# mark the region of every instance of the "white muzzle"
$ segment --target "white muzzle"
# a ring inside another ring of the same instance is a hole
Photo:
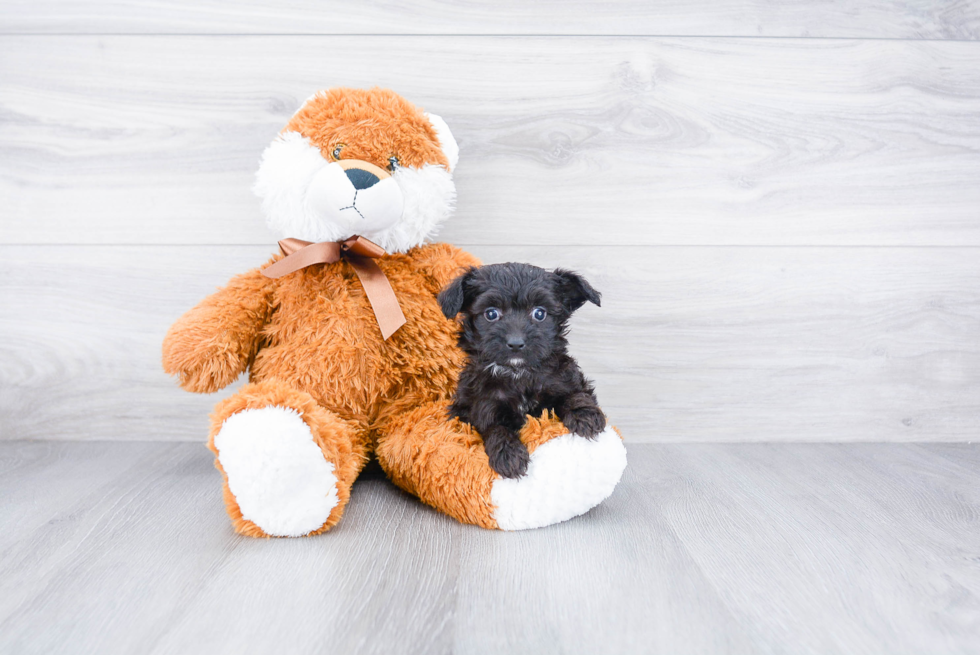
[[[315,242],[344,240],[354,235],[364,236],[389,252],[405,252],[431,238],[441,223],[451,214],[455,199],[455,189],[450,172],[440,165],[426,164],[418,168],[404,166],[391,173],[368,162],[356,160],[329,161],[306,138],[295,132],[283,132],[265,151],[256,177],[255,192],[261,198],[268,226],[281,238],[294,238]]]
[[[401,219],[403,211],[403,195],[398,185],[388,172],[370,163],[357,160],[344,160],[328,164],[318,171],[311,180],[307,193],[307,205],[325,220],[334,223],[343,231],[353,234],[374,234],[386,229]]]

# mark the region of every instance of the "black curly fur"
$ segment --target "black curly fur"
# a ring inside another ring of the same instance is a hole
[[[530,455],[518,435],[528,415],[539,416],[545,409],[553,411],[570,431],[591,439],[605,428],[606,420],[598,405],[592,383],[583,375],[576,362],[567,352],[567,322],[572,313],[587,301],[600,305],[600,294],[576,273],[560,269],[550,272],[528,264],[506,263],[470,269],[447,285],[438,296],[444,314],[450,318],[463,314],[459,345],[468,356],[449,414],[471,424],[480,433],[492,468],[505,478],[518,477],[526,473]],[[542,309],[547,313],[543,320],[535,320],[535,309]],[[498,318],[491,320],[486,312],[496,310]]]

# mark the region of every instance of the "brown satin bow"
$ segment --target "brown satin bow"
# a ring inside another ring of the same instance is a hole
[[[325,242],[315,243],[293,238],[282,239],[278,244],[285,257],[264,269],[261,273],[270,278],[278,278],[314,264],[338,262],[343,256],[349,263],[359,278],[374,312],[383,337],[385,341],[406,322],[398,301],[385,274],[374,260],[386,254],[384,249],[363,237],[355,236],[342,242]]]

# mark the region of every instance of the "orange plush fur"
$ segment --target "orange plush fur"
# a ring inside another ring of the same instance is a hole
[[[479,264],[473,256],[447,244],[431,244],[375,260],[387,276],[408,322],[386,341],[382,339],[375,317],[357,276],[347,261],[311,266],[278,279],[265,278],[257,268],[233,278],[229,284],[191,309],[172,326],[163,344],[163,366],[188,391],[208,393],[224,387],[248,368],[250,383],[215,408],[208,447],[218,454],[213,441],[227,418],[239,411],[273,406],[294,409],[303,418],[327,461],[333,464],[340,500],[325,523],[310,535],[327,530],[340,520],[354,481],[372,452],[395,484],[439,510],[463,522],[495,529],[490,492],[494,477],[479,437],[469,426],[447,418],[446,409],[465,357],[456,345],[458,324],[444,317],[435,299],[440,289],[464,268]],[[376,90],[327,92],[296,114],[286,128],[302,133],[330,159],[335,146],[343,144],[343,154],[384,167],[394,151],[405,165],[449,164],[422,112],[393,93]],[[530,419],[522,435],[530,450],[567,430],[552,416]],[[224,476],[224,499],[236,530],[248,536],[269,536],[241,513],[220,463],[215,463]]]
[[[438,164],[449,168],[449,163],[441,149],[436,147],[437,135],[423,113],[413,104],[393,92],[380,89],[331,89],[318,95],[315,103],[309,103],[299,110],[285,126],[284,131],[294,131],[308,138],[314,146],[318,147],[325,159],[332,160],[334,149],[341,145],[341,158],[367,161],[385,169],[390,156],[397,154],[402,165],[416,167],[426,164]],[[427,139],[418,138],[420,133],[425,134]]]

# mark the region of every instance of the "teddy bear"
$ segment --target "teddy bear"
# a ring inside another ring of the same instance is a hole
[[[454,208],[458,146],[446,122],[387,89],[332,88],[315,94],[302,105],[262,155],[254,187],[269,227],[283,237],[279,251],[263,264],[238,276],[177,319],[163,341],[163,367],[187,391],[212,394],[248,371],[248,382],[213,409],[208,444],[222,477],[224,502],[236,532],[255,537],[316,535],[340,522],[355,479],[372,455],[395,485],[457,521],[492,529],[514,530],[550,525],[584,513],[609,497],[624,471],[626,458],[621,436],[611,427],[591,440],[571,433],[552,414],[529,418],[520,436],[531,455],[525,476],[503,479],[491,469],[480,436],[471,426],[449,417],[448,409],[465,356],[457,345],[458,323],[444,316],[435,297],[455,276],[480,262],[462,249],[430,241]]]

